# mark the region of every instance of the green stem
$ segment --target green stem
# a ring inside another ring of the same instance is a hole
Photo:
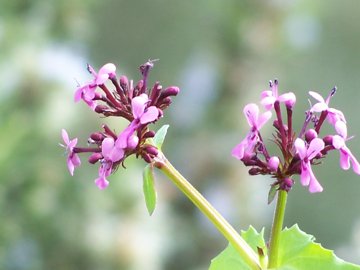
[[[206,199],[183,177],[160,152],[154,165],[164,173],[202,212],[215,226],[231,244],[238,252],[242,258],[252,269],[257,270],[261,269],[259,260],[257,255],[252,249],[238,233]]]
[[[279,190],[281,191],[278,191],[278,195],[276,207],[274,217],[271,233],[270,239],[269,256],[269,261],[268,268],[274,268],[278,267],[278,256],[280,241],[280,234],[282,230],[286,204],[287,198],[287,192],[283,190]]]

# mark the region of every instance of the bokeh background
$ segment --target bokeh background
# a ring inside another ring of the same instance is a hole
[[[258,230],[265,226],[269,232],[274,205],[267,205],[267,194],[271,180],[267,177],[249,177],[242,164],[230,156],[230,151],[245,135],[248,127],[242,113],[243,106],[250,101],[258,101],[260,92],[268,87],[268,79],[279,78],[281,91],[293,91],[297,96],[295,128],[300,129],[308,103],[307,91],[314,90],[325,96],[335,84],[340,89],[331,103],[346,114],[350,134],[360,134],[359,108],[360,92],[360,49],[359,4],[357,0],[333,1],[262,1],[210,0],[188,1],[163,0],[105,1],[58,0],[0,0],[0,269],[15,270],[62,269],[105,269],[154,270],[207,269],[212,258],[227,245],[220,235],[170,182],[160,175],[157,179],[158,205],[152,217],[148,216],[142,194],[142,160],[127,160],[127,168],[110,177],[111,186],[100,192],[93,182],[97,174],[97,168],[86,163],[86,157],[82,156],[83,164],[71,178],[66,167],[64,151],[58,144],[61,140],[60,130],[66,127],[71,137],[78,137],[83,145],[88,135],[108,122],[119,130],[126,124],[121,120],[99,118],[83,104],[74,104],[73,95],[77,85],[91,79],[86,70],[86,62],[97,68],[108,62],[116,63],[119,74],[127,74],[130,78],[139,79],[138,66],[149,59],[160,58],[151,74],[151,81],[160,80],[164,86],[179,85],[181,92],[158,125],[171,124],[164,150],[171,161],[215,206],[238,230],[245,229],[251,224]],[[314,169],[325,190],[320,194],[311,194],[297,183],[289,197],[285,223],[288,227],[296,223],[326,247],[335,250],[338,257],[360,264],[360,178],[351,171],[342,171],[338,164],[339,154],[334,152]],[[347,144],[360,159],[360,142],[357,136]],[[263,133],[270,137],[270,128]]]

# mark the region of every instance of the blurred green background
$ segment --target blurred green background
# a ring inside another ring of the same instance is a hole
[[[126,170],[120,169],[110,178],[111,186],[104,191],[98,190],[93,181],[97,174],[97,168],[86,163],[86,157],[82,156],[83,165],[70,177],[66,167],[65,151],[59,147],[61,128],[67,129],[71,137],[77,137],[84,146],[87,136],[106,122],[118,131],[126,124],[118,119],[99,118],[83,104],[74,104],[73,95],[77,85],[91,79],[85,70],[87,62],[97,69],[107,62],[116,63],[119,74],[127,74],[130,78],[139,79],[138,66],[150,58],[160,58],[151,74],[151,81],[160,80],[164,86],[179,85],[181,92],[158,125],[171,124],[164,150],[173,163],[214,205],[238,230],[245,229],[251,224],[260,230],[265,225],[269,232],[274,205],[267,206],[267,194],[271,180],[267,177],[249,177],[242,164],[230,156],[230,151],[245,135],[248,128],[242,113],[244,104],[259,100],[260,92],[268,87],[268,79],[279,78],[281,91],[293,91],[297,96],[295,129],[300,129],[308,103],[307,91],[314,90],[325,96],[335,84],[339,90],[331,104],[346,114],[350,134],[360,134],[359,112],[360,54],[359,4],[357,0],[333,1],[254,1],[216,0],[180,1],[170,0],[98,1],[62,0],[58,1],[24,0],[0,0],[0,218],[0,269],[14,270],[61,269],[105,269],[154,270],[207,269],[210,261],[226,244],[219,234],[168,180],[159,175],[157,181],[158,205],[152,217],[148,216],[142,195],[142,160],[128,159]],[[320,194],[311,194],[298,183],[290,194],[285,223],[289,226],[297,223],[326,247],[335,250],[338,256],[355,263],[360,263],[360,178],[351,171],[342,171],[338,164],[339,154],[334,152],[313,169],[325,190]],[[360,159],[360,142],[357,136],[347,144]],[[270,128],[263,133],[270,137]]]

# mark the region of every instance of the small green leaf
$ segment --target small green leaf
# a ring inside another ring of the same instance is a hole
[[[271,185],[271,187],[268,194],[268,204],[271,204],[274,199],[276,194],[279,187],[278,185]]]
[[[155,180],[154,176],[153,167],[149,164],[144,168],[143,175],[143,189],[146,205],[148,211],[150,216],[151,216],[155,209],[157,196],[155,188]]]
[[[219,255],[212,260],[209,270],[240,270],[238,269],[247,270],[252,270],[243,260],[239,255],[235,248],[230,244],[229,244]],[[242,231],[241,234],[244,239],[258,255],[258,250],[261,250],[261,253],[266,255],[267,251],[266,250],[266,246],[263,235],[264,233],[264,229],[259,233],[251,226],[247,231]]]
[[[154,144],[160,151],[168,130],[169,126],[170,125],[163,125],[156,133],[153,139]]]
[[[315,238],[311,235],[309,235],[300,230],[298,226],[295,225],[290,228],[286,228],[281,232],[279,255],[279,270],[306,270],[310,269],[323,270],[360,270],[360,266],[343,261],[336,256],[333,251],[324,248],[319,244],[314,242]]]

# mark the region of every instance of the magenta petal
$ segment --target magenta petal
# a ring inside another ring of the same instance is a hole
[[[309,185],[309,191],[312,193],[322,192],[323,191],[323,187],[320,184],[315,177],[313,179],[312,177]]]
[[[140,119],[140,123],[143,124],[149,123],[154,121],[157,120],[157,119],[159,115],[159,110],[154,106],[150,106],[146,111],[141,117]]]
[[[306,156],[306,148],[305,143],[302,139],[298,138],[295,141],[294,145],[297,152],[298,152],[300,159],[304,159]]]
[[[66,147],[70,142],[69,137],[67,131],[64,129],[62,129],[62,136],[64,143],[65,141]]]
[[[272,108],[276,100],[276,98],[272,96],[267,96],[269,97],[265,97],[261,99],[261,103],[265,108],[267,110],[273,109]]]
[[[328,109],[328,105],[325,103],[317,103],[313,105],[311,109],[312,111],[316,112],[320,112],[324,111]]]
[[[266,111],[268,112],[263,113],[259,118],[256,124],[257,131],[258,130],[260,130],[265,123],[271,118],[272,114],[270,111]]]
[[[67,166],[69,171],[72,177],[74,175],[74,171],[75,167],[70,157],[68,157],[67,162]]]
[[[335,149],[339,149],[343,147],[345,144],[344,138],[342,138],[342,137],[338,135],[334,135],[332,138],[332,144]]]
[[[97,185],[99,189],[103,190],[103,189],[107,188],[108,184],[109,186],[109,181],[104,177],[100,177],[95,180],[95,184]]]
[[[320,151],[324,149],[325,145],[323,140],[319,138],[314,138],[310,143],[308,147],[307,154],[308,159],[310,160],[314,158]]]
[[[232,156],[240,160],[244,157],[245,145],[246,139],[244,140],[239,144],[233,148],[232,153],[231,151]]]
[[[132,112],[135,119],[139,119],[143,114],[146,106],[147,101],[148,103],[148,98],[146,94],[140,94],[142,95],[133,98],[132,101]]]
[[[75,102],[79,102],[82,98],[83,92],[83,88],[84,88],[83,86],[78,88],[77,89],[74,96],[74,100]]]
[[[110,138],[106,138],[103,140],[101,150],[102,148],[102,153],[105,158],[110,156],[111,153],[115,143],[113,138],[109,137]]]
[[[347,128],[346,124],[342,121],[341,122],[340,120],[335,123],[335,128],[336,132],[343,138],[346,139],[347,137]]]
[[[106,64],[100,68],[98,75],[99,73],[99,75],[106,74],[111,75],[115,74],[116,70],[116,66],[112,63],[108,63]]]
[[[310,171],[308,170],[311,170],[310,164],[303,162],[302,161],[301,170],[300,181],[303,186],[308,186],[310,182]]]
[[[256,126],[258,118],[259,110],[258,106],[256,104],[252,103],[250,103],[245,106],[243,111],[250,127],[252,127]]]
[[[350,159],[353,170],[356,174],[360,174],[360,165],[357,159],[356,158],[349,149],[345,146],[343,147],[344,151],[346,151],[348,156]]]
[[[345,151],[341,148],[340,151],[340,167],[345,170],[348,170],[350,167],[350,158],[347,152]]]
[[[109,75],[107,74],[99,74],[96,76],[95,83],[97,85],[101,85],[105,83],[108,78],[109,80]]]
[[[79,154],[73,153],[72,158],[71,156],[71,161],[75,168],[76,167],[77,167],[81,165],[81,161],[78,155]]]

